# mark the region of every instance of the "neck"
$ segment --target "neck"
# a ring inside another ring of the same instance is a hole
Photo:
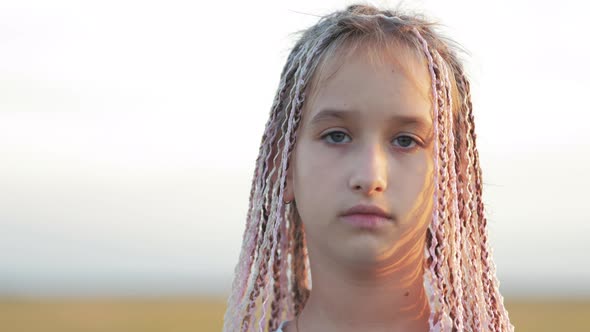
[[[418,241],[409,248],[400,250],[386,261],[369,266],[359,267],[344,267],[309,247],[310,266],[312,273],[312,291],[299,317],[299,332],[314,331],[339,331],[343,332],[356,331],[427,331],[430,312],[427,296],[423,283],[423,255],[424,241]]]

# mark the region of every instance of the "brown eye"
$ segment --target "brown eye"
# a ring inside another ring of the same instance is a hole
[[[329,143],[342,143],[342,140],[349,135],[341,131],[332,131],[334,132],[330,132],[322,136],[322,139],[326,139],[324,138],[329,137],[334,141]]]

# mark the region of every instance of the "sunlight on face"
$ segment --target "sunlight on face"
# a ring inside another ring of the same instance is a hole
[[[410,78],[394,61],[372,62],[364,51],[357,51],[342,59],[341,63],[329,59],[325,69],[334,75],[318,83],[316,93],[306,102],[293,158],[293,169],[287,184],[295,198],[298,211],[303,221],[310,255],[327,257],[345,264],[373,264],[392,259],[400,246],[410,246],[423,240],[432,213],[433,177],[433,157],[431,103],[428,97],[430,80],[426,65],[411,56],[402,62],[406,71],[413,73]],[[374,229],[363,229],[343,222],[341,215],[348,209],[359,204],[377,205],[393,216],[392,221]]]

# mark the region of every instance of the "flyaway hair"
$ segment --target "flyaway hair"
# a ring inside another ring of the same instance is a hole
[[[345,9],[320,18],[318,23],[304,31],[290,53],[281,74],[279,86],[263,134],[253,177],[242,247],[224,320],[224,332],[274,331],[282,321],[292,319],[301,312],[311,291],[311,274],[303,226],[295,202],[286,205],[283,201],[289,158],[295,145],[304,103],[325,60],[344,50],[369,44],[385,49],[393,42],[406,46],[428,66],[431,79],[432,117],[434,125],[434,176],[435,184],[433,216],[426,235],[424,283],[429,287],[430,331],[513,331],[501,294],[487,234],[487,225],[482,198],[482,177],[478,155],[469,83],[455,50],[454,43],[435,32],[435,25],[418,16],[402,14],[392,10],[380,10],[370,5],[351,5]]]

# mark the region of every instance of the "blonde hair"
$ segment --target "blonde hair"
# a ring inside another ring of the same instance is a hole
[[[224,323],[224,332],[276,330],[282,320],[292,319],[301,312],[311,291],[309,263],[304,232],[296,204],[284,204],[283,198],[290,155],[295,145],[304,103],[314,91],[326,60],[342,51],[370,45],[380,49],[393,45],[403,45],[427,66],[431,79],[431,95],[433,103],[435,187],[433,217],[426,233],[425,266],[424,277],[431,287],[429,302],[431,311],[429,322],[431,331],[513,331],[499,287],[487,233],[487,225],[482,198],[482,178],[477,149],[469,82],[456,53],[457,45],[435,32],[435,25],[416,15],[409,15],[391,10],[380,10],[370,5],[352,5],[343,10],[321,17],[318,23],[303,31],[289,55],[281,74],[280,82],[263,135],[253,177],[248,214],[239,261],[236,267]]]

